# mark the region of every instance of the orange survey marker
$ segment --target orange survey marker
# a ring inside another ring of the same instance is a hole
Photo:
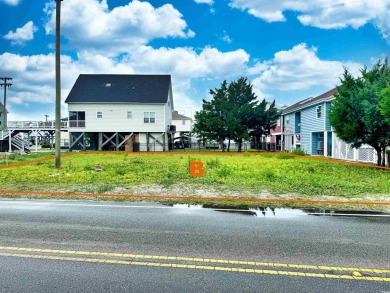
[[[190,176],[194,177],[203,176],[204,174],[203,163],[199,161],[194,161],[190,162]]]

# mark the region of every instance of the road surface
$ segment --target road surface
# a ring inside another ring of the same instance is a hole
[[[147,203],[122,203],[79,201],[0,200],[0,292],[320,292],[390,292],[390,216],[363,217],[329,216],[309,215],[302,211],[276,210],[274,215],[271,211],[257,212],[259,216],[185,206],[173,207]]]

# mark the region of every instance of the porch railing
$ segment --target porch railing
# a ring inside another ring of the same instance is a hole
[[[46,128],[55,129],[55,121],[8,121],[7,126],[9,128],[13,129],[18,128],[16,129],[31,128]],[[68,128],[68,121],[62,121],[60,122],[61,128]]]
[[[72,128],[85,128],[85,120],[70,120],[69,123],[69,127]]]

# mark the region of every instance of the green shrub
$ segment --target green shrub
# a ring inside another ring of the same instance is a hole
[[[295,148],[297,149],[294,149],[290,152],[293,154],[297,155],[304,156],[306,155],[304,150],[299,148]]]
[[[51,148],[51,144],[49,143],[44,143],[43,145],[42,143],[42,148]],[[53,147],[54,149],[55,145],[54,143],[52,147]]]

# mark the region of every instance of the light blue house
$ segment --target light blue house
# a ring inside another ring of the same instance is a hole
[[[283,142],[284,150],[289,151],[298,148],[303,149],[307,155],[317,155],[332,156],[332,134],[331,127],[328,116],[329,110],[330,112],[331,100],[335,98],[333,95],[336,89],[332,89],[324,94],[301,101],[283,110],[282,115],[283,129]]]

